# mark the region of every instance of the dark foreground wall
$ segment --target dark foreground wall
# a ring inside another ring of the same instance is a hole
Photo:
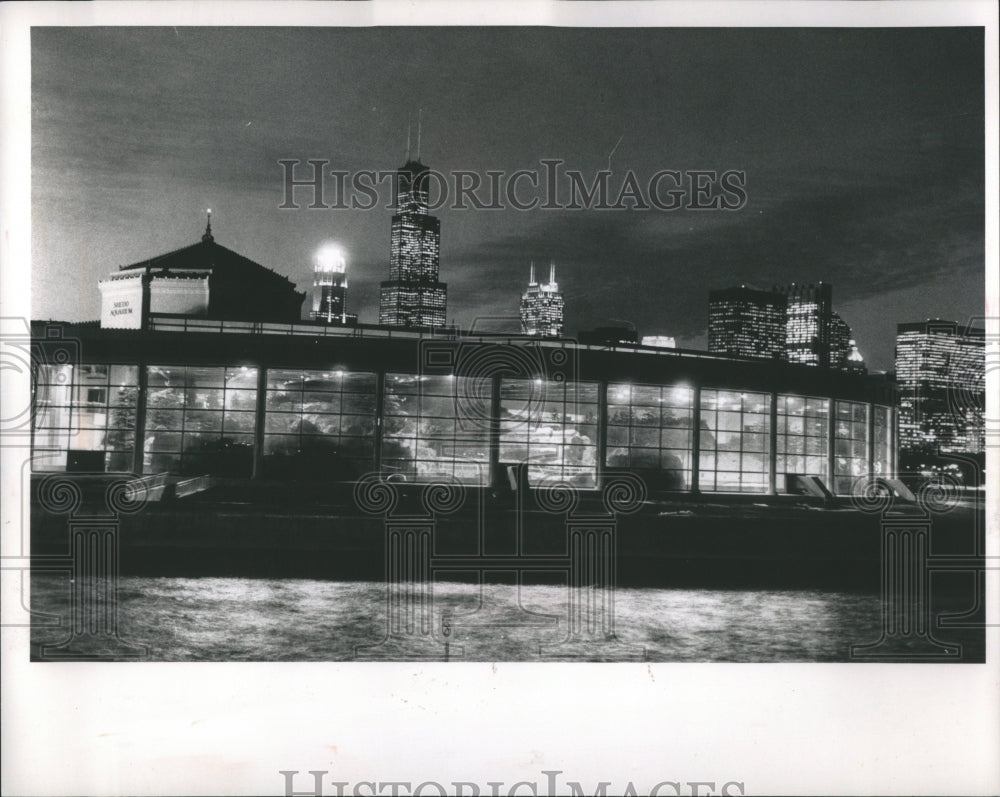
[[[917,507],[876,514],[849,508],[821,509],[796,505],[647,504],[633,514],[610,514],[601,506],[579,505],[570,513],[527,507],[522,511],[484,497],[477,507],[457,514],[430,514],[423,505],[398,504],[390,514],[362,514],[354,507],[304,509],[203,500],[151,503],[136,513],[94,522],[83,508],[71,517],[32,507],[32,555],[66,557],[72,534],[89,524],[114,529],[121,575],[291,577],[348,580],[416,580],[596,584],[615,583],[620,586],[802,588],[879,590],[885,533],[906,531],[911,539],[924,538],[935,590],[965,590],[975,584],[976,561],[981,566],[983,515],[970,505],[957,505],[945,513],[928,515]]]

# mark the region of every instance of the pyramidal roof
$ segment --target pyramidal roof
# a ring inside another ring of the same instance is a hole
[[[163,254],[131,264],[118,267],[122,271],[140,270],[163,271],[210,270],[216,274],[238,278],[263,279],[279,284],[292,284],[290,279],[215,242],[209,221],[206,230],[200,242]]]

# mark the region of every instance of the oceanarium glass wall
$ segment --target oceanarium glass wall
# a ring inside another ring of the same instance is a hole
[[[703,389],[701,393],[701,407],[699,477],[699,488],[704,491],[743,492],[766,492],[768,488],[771,398],[770,394]]]
[[[776,463],[777,487],[783,488],[785,474],[794,474],[818,476],[829,485],[829,432],[830,400],[821,398],[780,395],[777,402],[776,420],[777,424],[777,454]]]
[[[894,461],[894,440],[893,411],[889,407],[873,405],[873,446],[872,459],[873,464],[872,473],[882,476],[892,476],[895,468]]]
[[[705,492],[783,492],[786,473],[818,475],[836,494],[849,494],[857,477],[871,472],[889,477],[895,473],[895,417],[892,407],[812,396],[702,388],[680,383],[662,385],[425,375],[358,371],[234,367],[156,366],[45,364],[38,367],[34,384],[33,469],[157,473],[350,481],[377,468],[388,478],[403,481],[428,481],[444,477],[479,486],[505,482],[507,466],[527,464],[529,485],[555,480],[585,488],[597,486],[599,469],[637,471],[652,490],[689,491],[696,487]],[[146,397],[144,408],[136,406],[143,387]],[[136,427],[141,428],[137,457]]]
[[[682,385],[665,386],[617,384],[612,383],[607,387],[607,438],[605,462],[608,467],[640,471],[648,478],[651,471],[659,472],[659,477],[653,477],[661,489],[684,490],[690,486],[691,464],[691,436],[694,392],[690,387]]]
[[[138,367],[102,364],[73,365],[40,364],[35,374],[34,396],[32,468],[36,471],[88,470],[131,471],[135,441]]]
[[[834,422],[835,437],[834,466],[834,492],[840,494],[849,494],[856,478],[869,473],[868,458],[868,405],[863,403],[840,401],[835,401],[836,411]]]
[[[546,481],[562,481],[580,487],[593,487],[596,483],[598,412],[598,384],[503,378],[501,382],[499,458],[501,465],[528,464],[529,483],[533,486]]]
[[[147,391],[143,469],[147,473],[167,472],[188,475],[209,473],[227,476],[249,476],[252,471],[257,390],[257,368],[230,367],[150,366],[147,370]]]
[[[442,477],[451,478],[471,485],[486,485],[489,479],[489,429],[475,418],[467,418],[462,412],[463,398],[471,387],[467,378],[451,376],[421,376],[409,374],[386,374],[384,394],[384,425],[382,445],[382,472],[411,481],[427,481]]]
[[[368,372],[268,369],[266,376],[264,436],[263,441],[263,471],[266,476],[340,480],[355,478],[372,470],[376,403],[376,374]]]

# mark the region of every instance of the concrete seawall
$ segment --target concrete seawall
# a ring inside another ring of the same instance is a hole
[[[439,580],[512,582],[519,572],[524,583],[566,583],[573,534],[603,532],[612,550],[603,555],[613,566],[618,586],[879,589],[883,530],[887,518],[894,526],[928,530],[931,554],[973,557],[982,549],[983,510],[961,505],[927,519],[916,507],[884,516],[850,509],[820,509],[799,505],[771,506],[746,502],[740,505],[648,503],[633,515],[612,515],[581,506],[571,515],[533,510],[521,512],[489,502],[472,510],[435,517],[412,507],[400,507],[390,516],[360,514],[354,506],[309,508],[208,501],[150,503],[138,513],[109,519],[117,530],[119,569],[122,575],[290,577],[377,581],[386,577],[390,534],[426,533],[428,577]],[[65,556],[68,550],[71,526],[87,515],[82,510],[70,519],[35,506],[32,519],[32,555]],[[962,589],[969,573],[959,570],[934,575],[937,589]]]

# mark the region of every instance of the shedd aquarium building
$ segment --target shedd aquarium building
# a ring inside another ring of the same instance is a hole
[[[747,361],[719,354],[627,344],[583,345],[571,340],[467,333],[451,328],[413,329],[300,321],[303,294],[284,277],[216,243],[209,224],[199,243],[120,269],[101,281],[102,320],[83,324],[33,323],[32,469],[37,472],[121,473],[177,479],[202,477],[348,484],[372,472],[397,483],[455,480],[471,486],[502,488],[564,482],[582,489],[601,487],[603,475],[628,470],[641,476],[651,492],[848,495],[859,476],[894,477],[897,465],[897,390],[886,378],[776,361]]]
[[[892,383],[882,378],[785,363],[738,360],[706,353],[635,346],[586,346],[569,341],[319,324],[240,321],[149,313],[140,329],[111,329],[92,324],[34,323],[35,362],[31,464],[34,471],[113,472],[184,478],[203,475],[229,478],[350,482],[375,471],[391,482],[457,480],[468,485],[499,488],[524,478],[529,486],[555,481],[596,489],[606,473],[627,470],[640,475],[652,492],[776,494],[801,491],[803,482],[818,483],[838,495],[849,494],[857,478],[870,474],[892,477],[896,468],[896,394]]]

